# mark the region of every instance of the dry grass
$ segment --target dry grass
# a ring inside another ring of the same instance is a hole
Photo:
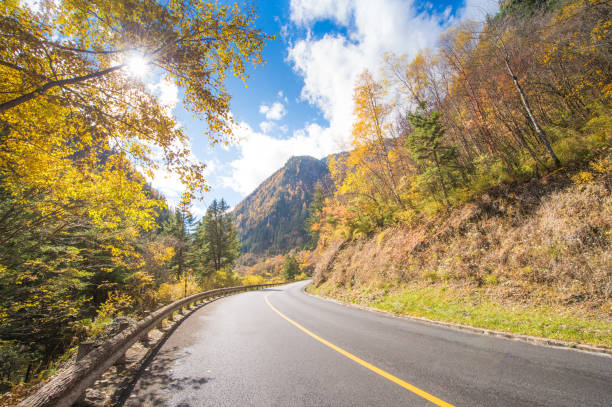
[[[323,268],[318,266],[314,280],[316,285],[340,297],[343,290],[352,300],[361,303],[384,302],[385,295],[398,295],[402,291],[445,287],[458,296],[474,296],[507,310],[513,309],[548,310],[540,312],[580,318],[605,324],[612,323],[612,198],[606,176],[593,179],[586,183],[576,184],[571,180],[571,174],[555,174],[547,178],[516,186],[502,186],[453,211],[447,218],[430,221],[417,227],[388,229],[378,235],[321,250]],[[388,293],[375,299],[354,297],[349,292],[359,292],[370,287],[385,287]],[[403,307],[401,312],[411,312]]]

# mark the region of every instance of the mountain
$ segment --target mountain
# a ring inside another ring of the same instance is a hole
[[[327,187],[331,185],[327,163],[327,158],[320,160],[307,156],[291,157],[284,166],[268,178],[240,203],[236,207],[233,212],[244,252],[259,254],[276,254],[283,253],[295,248],[302,248],[309,244],[310,238],[304,226],[308,215],[308,210],[317,184]]]

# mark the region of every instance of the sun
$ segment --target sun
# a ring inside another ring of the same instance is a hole
[[[140,79],[144,79],[151,71],[150,66],[150,61],[142,54],[138,53],[134,53],[126,57],[125,63],[125,68],[127,73],[132,76],[136,77]]]

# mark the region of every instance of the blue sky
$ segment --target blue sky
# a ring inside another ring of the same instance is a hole
[[[266,64],[249,70],[248,87],[238,80],[229,80],[227,84],[232,97],[231,111],[238,124],[234,133],[243,141],[226,149],[219,145],[210,148],[202,130],[205,125],[192,118],[181,106],[181,91],[168,81],[155,85],[170,106],[174,106],[173,113],[190,138],[194,156],[208,165],[207,175],[211,191],[203,195],[202,200],[194,203],[193,213],[199,217],[213,198],[225,198],[232,207],[254,190],[257,185],[279,168],[293,155],[309,155],[319,158],[348,148],[352,118],[352,91],[355,77],[367,68],[377,76],[385,51],[412,56],[425,47],[434,48],[439,35],[454,22],[467,19],[482,20],[486,13],[493,13],[498,8],[495,0],[438,1],[434,3],[405,0],[254,0],[259,18],[255,24],[269,34],[276,35],[276,39],[267,44],[263,54]],[[182,188],[175,178],[159,170],[152,184],[172,201],[176,201]]]

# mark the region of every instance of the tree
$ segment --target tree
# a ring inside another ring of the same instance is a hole
[[[397,222],[416,223],[424,212],[435,212],[501,183],[522,181],[540,175],[539,168],[548,168],[548,160],[555,165],[586,160],[609,146],[610,101],[612,96],[611,9],[605,0],[574,0],[561,2],[542,0],[512,0],[503,2],[501,12],[482,23],[464,21],[452,27],[441,36],[436,52],[423,51],[411,59],[389,55],[385,57],[384,81],[378,83],[365,72],[359,79],[355,91],[355,117],[353,129],[353,150],[329,161],[330,173],[336,187],[336,195],[327,199],[314,225],[319,233],[319,244],[323,246],[337,237],[356,238],[370,234],[378,228]],[[399,114],[392,124],[392,114],[397,111],[410,111],[421,102],[425,103],[410,114]]]
[[[192,264],[192,259],[189,254],[191,250],[192,244],[191,228],[194,222],[193,217],[190,213],[187,205],[181,204],[175,210],[173,214],[163,227],[165,234],[173,238],[174,255],[169,264],[169,268],[179,281],[186,278],[187,270],[191,268]]]
[[[285,258],[281,272],[282,277],[286,280],[294,280],[296,275],[299,273],[299,268],[297,260],[294,256],[287,254]]]
[[[57,195],[68,198],[86,196],[87,180],[96,182],[103,171],[123,174],[123,184],[130,184],[133,164],[137,164],[149,177],[161,164],[176,173],[187,187],[186,197],[191,198],[195,192],[207,189],[203,174],[204,164],[191,160],[187,138],[163,105],[145,84],[129,72],[136,63],[159,71],[164,79],[183,88],[186,108],[207,122],[206,131],[212,142],[227,142],[231,137],[230,95],[226,91],[224,82],[229,73],[246,80],[245,68],[247,63],[258,64],[264,43],[269,37],[253,26],[255,15],[252,9],[245,10],[200,0],[173,0],[163,3],[151,1],[64,0],[55,2],[40,2],[40,10],[35,11],[18,1],[3,2],[0,6],[0,102],[0,126],[3,148],[0,154],[0,172],[6,175],[5,182],[11,185],[54,189]],[[98,216],[110,216],[102,209],[96,209]],[[148,222],[147,218],[134,213],[141,222]],[[108,196],[119,203],[118,196]],[[130,202],[120,202],[129,207]]]
[[[222,199],[218,202],[215,198],[209,206],[205,215],[199,224],[196,231],[196,251],[202,256],[200,260],[203,265],[204,271],[218,271],[224,268],[232,266],[239,255],[240,244],[232,216],[228,211],[229,207],[226,202]]]
[[[99,306],[107,299],[108,293],[123,285],[132,273],[141,266],[135,241],[138,235],[134,225],[124,221],[111,230],[97,228],[89,217],[87,201],[74,203],[63,210],[60,217],[57,213],[42,213],[39,201],[49,198],[38,191],[30,191],[29,201],[18,201],[3,185],[0,178],[0,212],[4,221],[0,229],[0,340],[13,342],[15,347],[27,354],[27,367],[22,368],[23,376],[16,379],[26,380],[46,367],[84,334],[83,322],[94,317]]]
[[[403,176],[401,167],[405,165],[403,149],[392,124],[391,115],[394,106],[388,102],[387,90],[383,83],[375,81],[370,72],[366,71],[358,78],[354,91],[355,117],[352,132],[352,150],[328,161],[330,173],[336,187],[336,198],[346,202],[349,208],[346,212],[349,216],[343,223],[347,228],[346,233],[354,236],[367,234],[376,228],[393,222],[393,213],[406,209],[406,203],[402,196]]]
[[[359,164],[366,167],[383,189],[385,194],[400,207],[405,206],[398,193],[397,183],[392,164],[389,157],[390,149],[389,137],[392,136],[389,120],[392,108],[389,104],[385,102],[386,90],[382,85],[374,80],[370,72],[366,71],[360,75],[354,92],[355,112],[356,120],[353,125],[352,136],[352,144],[355,150],[350,156],[354,161],[359,159]],[[369,156],[364,159],[362,155]]]
[[[440,191],[446,205],[450,207],[449,189],[458,184],[461,174],[461,167],[457,160],[457,153],[455,148],[444,144],[444,130],[440,122],[440,112],[426,113],[425,104],[421,104],[416,112],[408,114],[409,120],[413,127],[413,131],[407,139],[406,145],[416,163],[419,173],[417,177],[417,184],[421,189],[436,198]]]
[[[308,209],[308,216],[305,222],[305,226],[306,230],[310,236],[310,246],[312,247],[316,246],[319,238],[320,223],[323,209],[325,205],[325,199],[326,197],[320,184],[316,184],[312,200]]]

